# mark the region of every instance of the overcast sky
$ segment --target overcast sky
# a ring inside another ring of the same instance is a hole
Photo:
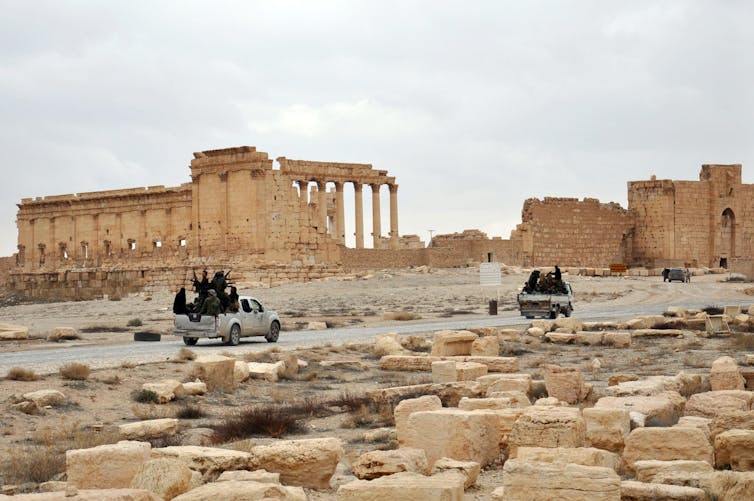
[[[754,10],[748,1],[429,1],[235,1],[0,1],[0,139],[3,185],[0,197],[0,256],[16,252],[16,204],[26,197],[153,185],[174,186],[190,180],[188,165],[194,151],[250,144],[278,158],[370,163],[396,177],[399,186],[400,234],[448,233],[474,227],[505,239],[519,221],[525,198],[550,196],[593,197],[626,205],[626,181],[650,178],[696,179],[702,163],[744,163],[744,182],[754,182]],[[383,232],[388,232],[388,216],[383,217]]]

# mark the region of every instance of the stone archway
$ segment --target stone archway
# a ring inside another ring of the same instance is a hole
[[[720,266],[727,268],[729,259],[735,257],[735,240],[736,234],[735,215],[731,208],[727,208],[722,212],[720,231],[721,240],[720,241]]]

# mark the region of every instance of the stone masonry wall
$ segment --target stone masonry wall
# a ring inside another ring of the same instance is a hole
[[[522,264],[526,266],[550,266],[557,264],[564,266],[606,266],[612,263],[624,263],[630,250],[633,217],[627,210],[614,203],[601,203],[596,199],[585,198],[582,202],[574,198],[548,198],[543,199],[529,199],[525,201],[522,213],[522,223],[516,229],[515,239],[521,243],[522,253]]]

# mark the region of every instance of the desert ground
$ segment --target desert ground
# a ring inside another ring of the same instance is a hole
[[[133,332],[159,332],[168,356],[140,361],[132,355],[116,363],[83,358],[77,361],[91,370],[66,375],[56,365],[24,377],[7,370],[0,382],[0,481],[5,493],[38,492],[43,481],[65,481],[65,451],[119,441],[118,425],[151,419],[178,417],[178,430],[150,439],[154,448],[172,445],[205,445],[247,451],[253,446],[283,439],[338,437],[346,450],[327,489],[305,489],[309,499],[335,499],[338,487],[355,479],[349,465],[367,451],[397,448],[393,412],[396,401],[374,401],[367,393],[386,388],[432,383],[432,372],[384,370],[374,349],[374,335],[340,338],[338,331],[345,328],[387,333],[406,325],[417,325],[413,333],[398,337],[407,353],[427,356],[433,336],[448,321],[498,320],[507,334],[499,336],[499,356],[518,358],[519,371],[541,381],[547,363],[580,370],[592,391],[578,406],[592,406],[604,389],[618,381],[661,375],[674,376],[680,372],[708,375],[713,361],[726,354],[744,366],[746,352],[754,352],[754,343],[749,336],[750,322],[732,326],[733,334],[711,338],[698,329],[683,329],[674,335],[637,336],[630,347],[560,342],[527,333],[531,323],[516,312],[516,295],[529,270],[507,269],[500,287],[480,287],[477,268],[456,269],[383,270],[324,281],[251,290],[238,283],[240,293],[252,295],[280,314],[283,324],[279,345],[255,341],[228,348],[217,341],[203,341],[188,350],[171,333],[173,292],[156,295],[137,294],[114,301],[105,299],[81,302],[29,302],[6,297],[0,311],[0,323],[28,326],[30,339],[0,341],[0,357],[19,352],[74,352],[88,346],[111,345],[113,350],[138,354],[140,343],[133,342]],[[754,301],[750,284],[728,281],[726,273],[694,276],[691,283],[664,283],[661,277],[586,277],[565,275],[575,290],[574,318],[616,324],[643,315],[660,314],[672,306],[693,309],[739,304],[744,312]],[[293,354],[300,363],[298,371],[274,381],[254,378],[241,382],[236,389],[182,397],[164,404],[137,402],[143,383],[165,380],[194,381],[194,359],[212,351],[240,361],[271,363]],[[475,486],[466,489],[465,500],[488,499],[502,483],[502,459],[484,468]],[[231,432],[228,423],[250,409],[278,409],[271,421],[289,413],[276,427],[264,422],[257,428]],[[60,391],[66,399],[61,403],[19,411],[25,393],[48,389]],[[75,327],[78,339],[55,342],[46,341],[49,330],[59,327]],[[317,332],[319,339],[300,342],[311,322],[325,322],[328,328]],[[499,297],[499,315],[488,316],[488,300]],[[531,400],[548,396],[540,390]]]

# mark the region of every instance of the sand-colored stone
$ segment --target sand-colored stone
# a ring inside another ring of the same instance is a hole
[[[700,476],[707,476],[713,471],[713,467],[707,461],[689,460],[671,460],[667,461],[661,460],[640,460],[634,462],[634,472],[638,481],[651,483],[656,482],[658,477],[668,477],[672,474],[685,473]]]
[[[705,435],[711,440],[711,431],[710,427],[712,420],[708,418],[699,417],[695,416],[684,416],[678,419],[678,423],[673,426],[684,427],[691,427],[696,428],[702,430]]]
[[[158,403],[164,404],[173,400],[179,395],[181,395],[183,391],[183,385],[180,381],[174,380],[161,380],[163,381],[144,383],[141,388],[146,391],[152,391],[157,395]]]
[[[150,444],[145,442],[122,441],[115,444],[103,445],[87,449],[76,449],[66,451],[66,468],[67,480],[70,485],[82,489],[129,488],[134,477],[144,463],[150,459]]]
[[[644,315],[628,321],[627,324],[628,328],[632,330],[643,329],[654,329],[656,326],[665,322],[665,317],[661,315]]]
[[[466,410],[493,409],[505,409],[518,407],[517,402],[510,398],[501,397],[499,398],[469,398],[463,397],[458,404],[459,409]]]
[[[562,447],[518,447],[516,458],[521,461],[555,463],[570,463],[588,466],[596,466],[610,468],[619,473],[621,461],[619,454],[600,449],[591,447],[578,447],[574,448]]]
[[[472,332],[463,330],[459,331],[443,330],[434,333],[431,355],[436,356],[446,356],[471,355],[471,344],[479,337]]]
[[[754,499],[754,472],[714,471],[710,477],[710,493],[712,497],[718,501],[737,501]]]
[[[196,381],[190,382],[183,383],[183,391],[185,395],[203,395],[207,393],[207,386],[204,382],[200,381]]]
[[[515,457],[518,447],[526,446],[531,447],[584,447],[585,441],[586,425],[579,409],[567,407],[556,407],[532,406],[523,409],[521,416],[517,419],[512,428],[508,443],[511,457]]]
[[[625,439],[630,432],[630,423],[629,412],[623,409],[601,408],[585,408],[582,413],[586,426],[586,445],[603,449],[614,452],[619,453],[623,450]]]
[[[0,324],[0,340],[20,340],[29,338],[29,331],[27,327],[19,325],[7,324]]]
[[[410,430],[407,426],[408,419],[411,413],[421,411],[438,410],[442,408],[442,403],[440,398],[434,395],[426,395],[421,397],[402,400],[398,404],[394,409],[394,416],[397,440],[399,445],[405,445]]]
[[[583,330],[583,322],[576,318],[560,317],[555,319],[553,324],[555,329],[566,329],[568,332],[573,333]]]
[[[475,398],[484,396],[480,384],[476,381],[460,381],[452,383],[424,384],[384,388],[367,391],[367,396],[372,400],[376,402],[394,402],[406,398],[413,398],[417,395],[437,395],[441,400],[444,406],[451,407],[457,407],[459,400],[464,397]]]
[[[56,327],[49,330],[46,339],[52,342],[57,342],[65,340],[72,340],[79,339],[80,335],[78,330],[73,327]]]
[[[670,426],[676,423],[682,412],[685,400],[681,395],[676,392],[664,392],[659,394],[648,396],[604,397],[599,399],[595,404],[595,408],[603,408],[622,409],[631,412],[638,412],[646,416],[646,422],[656,426]]]
[[[275,363],[249,362],[247,364],[250,379],[260,379],[269,382],[275,382],[279,380],[280,368],[280,363]]]
[[[732,357],[724,356],[715,360],[712,364],[710,372],[710,381],[712,391],[725,390],[745,390],[745,381],[736,362]]]
[[[204,355],[197,358],[193,364],[193,374],[207,385],[208,391],[219,391],[232,390],[236,388],[236,384],[234,374],[236,361],[232,358],[219,355]]]
[[[396,500],[402,499],[414,501],[463,501],[464,495],[464,483],[462,475],[452,476],[443,475],[425,476],[408,472],[403,472],[369,481],[365,480],[358,480],[342,485],[338,488],[336,499],[340,501],[363,501]]]
[[[175,435],[180,420],[173,418],[162,418],[123,424],[118,426],[120,437],[124,440],[146,440],[146,439],[163,437]]]
[[[131,487],[135,489],[145,489],[166,500],[170,500],[181,494],[185,493],[189,490],[192,472],[186,465],[179,461],[172,459],[156,459],[147,461],[141,465],[131,483]]]
[[[79,489],[69,486],[68,489],[61,491],[37,493],[38,494],[19,494],[11,497],[7,497],[8,500],[17,501],[124,501],[162,501],[162,498],[147,490],[139,489],[122,488],[106,489]],[[0,495],[0,499],[6,499],[5,496]]]
[[[533,327],[530,327],[525,331],[526,335],[539,339],[543,338],[545,334],[545,332],[541,327],[537,327],[531,326]]]
[[[275,472],[268,472],[263,469],[251,471],[246,470],[224,471],[216,480],[216,482],[229,481],[253,481],[263,483],[280,484],[280,474]]]
[[[593,346],[602,345],[604,338],[605,333],[598,331],[576,331],[574,338],[574,342],[578,344],[588,345]]]
[[[234,367],[234,379],[236,384],[242,383],[248,380],[250,376],[248,365],[248,363],[244,361],[240,361],[236,360]]]
[[[708,501],[707,493],[702,489],[691,487],[653,483],[644,483],[636,481],[621,481],[621,493],[620,500],[625,501]]]
[[[710,418],[714,419],[718,416],[738,411],[747,411],[751,409],[754,393],[740,390],[719,390],[691,395],[685,406],[684,414],[688,416],[694,416]]]
[[[528,396],[524,393],[520,391],[511,390],[509,391],[505,391],[489,392],[487,398],[491,398],[494,399],[499,398],[510,399],[512,402],[514,407],[527,407],[531,405],[531,402]]]
[[[503,476],[504,500],[509,501],[551,500],[568,501],[621,501],[620,485],[620,478],[612,468],[559,463],[541,463],[529,462],[517,459],[512,459],[505,462]]]
[[[397,333],[393,332],[378,335],[375,337],[375,341],[372,349],[375,356],[382,357],[392,355],[401,355],[406,354],[407,350],[402,346]]]
[[[626,439],[622,458],[626,469],[633,471],[635,461],[643,460],[660,460],[664,461],[677,460],[694,460],[703,461],[713,464],[713,449],[707,437],[701,430],[695,428],[675,427],[668,428],[654,427],[644,427],[633,430]]]
[[[630,347],[632,344],[632,337],[630,332],[623,332],[620,331],[616,332],[605,332],[603,339],[603,344],[619,348]]]
[[[545,339],[552,343],[561,344],[569,344],[575,341],[576,335],[571,332],[560,332],[556,331],[554,332],[550,332],[545,334]]]
[[[555,365],[547,365],[544,370],[545,382],[548,395],[569,404],[576,404],[582,401],[587,395],[583,374],[577,369],[573,368],[566,368]]]
[[[40,407],[61,405],[67,401],[66,397],[61,391],[50,389],[44,389],[23,394],[23,399],[32,402]]]
[[[497,336],[481,336],[472,342],[470,354],[472,356],[484,356],[497,357],[499,354],[500,344]]]
[[[469,411],[452,408],[444,408],[439,410],[414,412],[408,417],[405,445],[425,450],[428,463],[432,464],[437,460],[444,457],[460,460],[471,460],[485,467],[499,457],[499,436],[497,420],[492,412],[479,410]]]
[[[527,395],[529,395],[531,391],[532,380],[530,374],[502,374],[496,377],[486,380],[482,377],[477,380],[486,388],[487,395],[491,396],[492,393],[504,391],[519,391]]]
[[[456,471],[461,473],[464,478],[464,489],[467,489],[475,484],[477,480],[481,470],[479,463],[472,461],[461,461],[449,458],[440,458],[433,464],[431,471],[431,475],[437,475],[447,471]]]
[[[279,440],[269,444],[252,447],[251,452],[253,469],[263,468],[268,471],[280,473],[281,482],[286,485],[300,486],[315,489],[327,489],[336,467],[344,453],[341,440],[336,438],[315,438],[298,440]]]
[[[750,471],[754,470],[754,430],[747,430],[733,429],[717,434],[714,440],[715,462],[716,468],[720,469],[729,468],[736,471]]]
[[[359,479],[370,480],[395,473],[404,472],[412,472],[427,475],[429,471],[426,455],[423,450],[409,447],[403,447],[395,450],[377,450],[368,452],[358,457],[351,465],[351,469],[355,477]]]
[[[207,501],[211,500],[236,501],[270,500],[289,501],[307,501],[306,492],[300,487],[296,487],[251,481],[224,481],[205,484],[175,498],[175,501]]]
[[[733,411],[726,413],[721,413],[711,420],[710,427],[710,434],[712,441],[719,434],[733,429],[754,430],[754,411]]]
[[[251,467],[252,456],[247,452],[219,448],[196,446],[172,446],[163,448],[151,449],[151,459],[158,459],[165,458],[178,460],[192,470],[200,472],[206,480],[211,480],[217,477],[221,472],[242,469],[257,469]]]

